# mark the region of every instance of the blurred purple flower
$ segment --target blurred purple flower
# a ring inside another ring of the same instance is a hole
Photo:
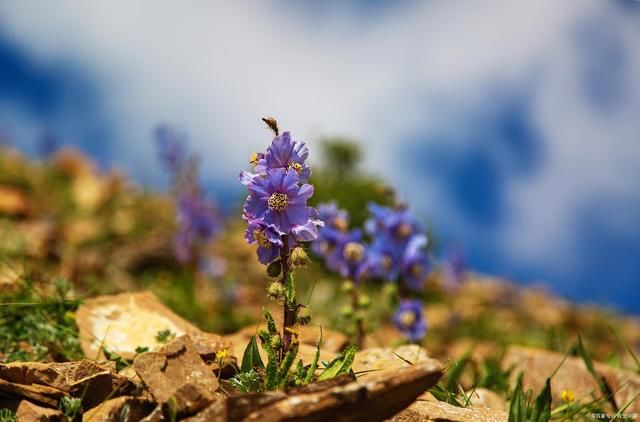
[[[249,220],[259,219],[264,221],[267,225],[273,225],[282,234],[288,234],[294,226],[302,226],[307,224],[314,214],[313,209],[307,206],[306,202],[313,194],[313,186],[309,184],[298,185],[300,180],[297,173],[293,170],[275,169],[267,172],[266,176],[253,177],[247,185],[250,193],[245,203],[244,210],[245,218]]]
[[[324,226],[319,231],[317,240],[312,246],[312,251],[317,255],[324,257],[328,256],[336,247],[340,243],[346,242],[346,232],[348,228],[349,215],[347,211],[339,209],[335,203],[331,203],[319,204],[318,209],[319,219],[324,222]]]
[[[372,203],[368,207],[372,217],[365,223],[365,227],[368,233],[380,242],[389,243],[396,247],[395,254],[402,255],[403,249],[414,235],[422,233],[424,230],[418,220],[409,213],[408,209],[392,209],[387,207],[383,207]]]
[[[418,342],[424,337],[427,327],[422,307],[422,302],[418,300],[408,299],[403,299],[400,303],[396,311],[393,316],[393,322],[397,329],[400,330],[407,339],[412,342]]]
[[[452,246],[447,251],[446,256],[442,265],[443,276],[445,281],[445,286],[450,289],[456,289],[464,279],[467,268],[466,267],[466,260],[462,248],[459,246]]]
[[[424,235],[416,235],[409,241],[403,257],[401,266],[403,281],[411,288],[415,290],[420,289],[424,281],[430,270],[430,261],[423,249],[427,246],[427,237]]]
[[[174,177],[178,176],[183,171],[187,161],[186,142],[183,136],[179,135],[175,130],[168,126],[159,126],[155,131],[155,138],[158,148],[159,157],[161,162],[167,171]]]
[[[196,249],[210,241],[220,231],[220,218],[215,207],[209,202],[207,202],[199,192],[181,192],[178,198],[177,213],[178,232],[174,241],[176,255],[180,261],[185,262],[193,261],[196,257]]]

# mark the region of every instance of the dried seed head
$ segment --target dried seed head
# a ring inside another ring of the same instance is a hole
[[[292,250],[291,255],[291,265],[298,267],[303,267],[308,264],[310,260],[308,256],[302,247],[298,246]]]
[[[298,307],[296,315],[296,323],[300,324],[301,325],[306,325],[310,323],[311,321],[311,313],[308,307],[303,305]]]
[[[279,130],[277,122],[275,118],[271,117],[266,117],[261,119],[274,133],[276,137],[279,135]]]
[[[267,292],[270,298],[274,300],[281,300],[284,296],[284,287],[280,281],[276,281],[271,284],[267,290]]]

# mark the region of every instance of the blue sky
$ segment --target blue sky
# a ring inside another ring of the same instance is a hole
[[[471,266],[479,271],[515,279],[523,283],[546,282],[554,291],[580,301],[613,305],[626,311],[640,311],[640,114],[640,1],[447,2],[400,1],[256,2],[124,2],[64,1],[50,7],[28,1],[0,2],[0,131],[27,153],[38,154],[39,138],[49,132],[93,155],[102,165],[122,167],[143,185],[162,188],[166,179],[156,162],[150,135],[156,123],[169,123],[189,134],[191,147],[201,155],[205,183],[225,201],[240,192],[235,178],[250,152],[261,149],[268,140],[259,116],[272,115],[313,148],[321,136],[344,135],[359,139],[368,156],[364,167],[389,179],[419,214],[430,220],[443,241],[464,244]]]

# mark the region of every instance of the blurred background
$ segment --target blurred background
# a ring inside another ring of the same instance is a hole
[[[310,144],[312,161],[318,158],[322,139],[340,137],[357,141],[363,154],[362,171],[384,178],[434,230],[434,243],[462,245],[469,267],[478,272],[502,276],[525,284],[547,282],[554,292],[577,301],[602,304],[627,312],[640,312],[640,1],[451,2],[396,1],[252,2],[90,2],[78,0],[45,4],[33,1],[0,1],[0,143],[9,143],[31,157],[42,157],[64,145],[73,145],[91,156],[103,169],[121,168],[139,184],[153,190],[166,190],[169,182],[158,160],[151,134],[159,123],[169,123],[188,136],[190,149],[200,156],[202,183],[226,212],[236,209],[245,191],[236,178],[253,151],[263,150],[270,137],[259,117],[272,115],[297,138]]]

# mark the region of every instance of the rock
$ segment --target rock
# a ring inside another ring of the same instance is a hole
[[[169,330],[177,336],[188,334],[198,338],[202,331],[174,313],[160,302],[152,292],[141,292],[139,293],[127,293],[109,296],[101,296],[87,300],[79,307],[76,316],[82,348],[85,356],[93,358],[103,356],[103,347],[107,347],[111,351],[126,359],[134,359],[137,347],[147,347],[152,351],[164,346],[155,339],[159,331]]]
[[[442,422],[506,422],[508,419],[508,414],[501,410],[478,407],[473,407],[463,408],[450,405],[444,402],[427,400],[419,400],[389,420],[391,422],[435,421]]]
[[[189,336],[181,336],[157,351],[141,354],[134,360],[134,367],[138,375],[158,403],[166,403],[174,408],[177,413],[184,415],[194,413],[204,408],[215,399],[218,386],[218,381],[197,352]]]
[[[49,387],[71,396],[83,398],[83,408],[88,409],[94,407],[106,399],[133,391],[135,386],[126,378],[115,373],[115,366],[113,362],[95,362],[87,360],[61,363],[17,362],[4,365],[0,363],[0,378],[10,382],[32,388]],[[89,390],[91,394],[84,393]]]
[[[392,416],[412,403],[422,392],[436,384],[442,374],[442,368],[436,360],[427,360],[412,366],[368,374],[357,381],[324,389],[320,388],[322,383],[316,385],[310,393],[293,394],[251,412],[243,420],[259,420],[263,422],[295,420],[313,421],[340,420],[380,420]]]
[[[63,421],[67,420],[61,411],[39,406],[29,402],[30,401],[22,400],[16,412],[17,419],[20,421],[39,422],[44,422],[48,421],[52,422]]]
[[[428,353],[425,349],[417,345],[403,345],[394,349],[388,348],[375,348],[365,349],[357,353],[352,367],[353,371],[357,373],[364,371],[391,370],[410,366],[409,362],[414,364],[418,362],[430,361]]]
[[[123,396],[106,401],[88,411],[83,414],[83,421],[100,422],[113,421],[130,422],[139,421],[151,412],[153,408],[153,403],[148,400],[127,396]],[[128,406],[128,411],[124,409]]]
[[[12,186],[0,185],[0,214],[6,214],[12,216],[25,215],[29,208],[29,202],[25,193],[21,190]]]
[[[223,398],[219,398],[210,405],[196,415],[182,420],[185,422],[198,422],[221,421],[228,421],[227,412],[226,402]]]
[[[484,388],[477,388],[477,389],[468,391],[465,393],[467,396],[471,396],[470,401],[470,405],[473,407],[482,407],[501,410],[508,411],[509,404],[507,402],[503,397],[496,393],[488,389]]]
[[[543,350],[517,346],[511,346],[506,352],[501,364],[504,369],[513,368],[511,381],[514,386],[516,378],[520,372],[524,373],[522,381],[524,390],[531,389],[537,394],[544,386],[546,380],[560,364],[564,358],[563,354]],[[570,389],[578,400],[586,398],[590,399],[592,392],[598,397],[602,396],[596,382],[588,371],[582,359],[577,357],[567,357],[558,370],[551,383],[553,401],[557,404],[561,403],[561,391]],[[614,400],[618,407],[622,407],[640,391],[640,376],[630,371],[611,367],[594,361],[594,368],[603,378],[614,394]],[[636,400],[627,408],[626,413],[640,413],[640,400]]]
[[[26,399],[41,404],[52,407],[57,407],[59,400],[68,394],[60,390],[50,387],[35,384],[33,385],[26,385],[15,383],[0,379],[0,395],[14,400],[17,399]]]

